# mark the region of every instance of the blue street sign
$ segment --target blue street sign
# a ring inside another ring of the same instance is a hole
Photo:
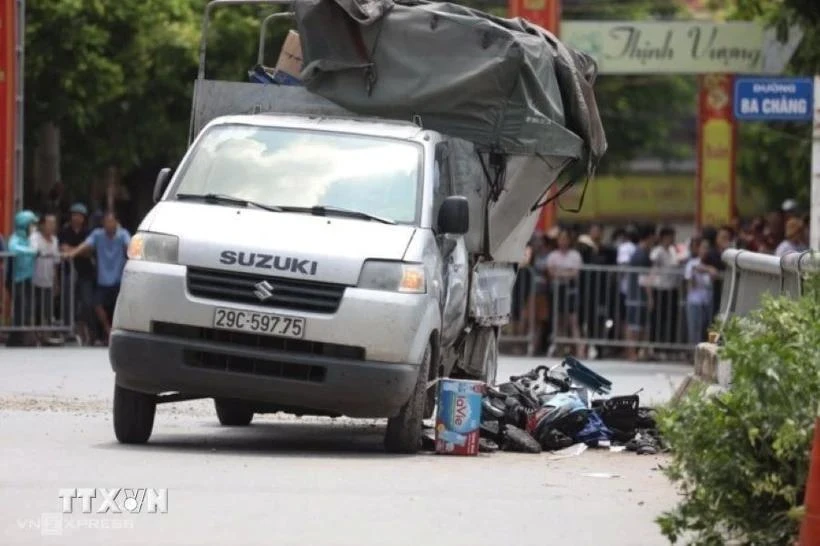
[[[812,78],[760,77],[738,77],[735,82],[734,105],[734,114],[736,119],[740,121],[811,121],[813,116],[813,82]]]

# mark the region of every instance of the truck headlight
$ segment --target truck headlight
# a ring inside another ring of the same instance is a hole
[[[178,255],[179,237],[171,235],[147,232],[138,232],[133,236],[129,245],[127,254],[129,259],[151,262],[155,262],[176,264],[178,261]]]
[[[358,285],[359,288],[420,294],[426,292],[426,279],[423,265],[397,262],[375,261],[366,261],[362,269]]]

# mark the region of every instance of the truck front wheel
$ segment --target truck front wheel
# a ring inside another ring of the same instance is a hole
[[[156,408],[156,396],[134,391],[115,385],[113,409],[113,417],[115,436],[120,443],[129,444],[144,444],[151,436]]]
[[[424,414],[427,401],[427,383],[432,355],[432,347],[428,345],[419,368],[417,381],[413,393],[398,415],[388,419],[384,442],[386,451],[392,453],[415,453],[420,449]]]

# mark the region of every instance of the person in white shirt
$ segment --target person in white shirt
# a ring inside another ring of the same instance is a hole
[[[556,335],[560,335],[568,329],[573,339],[578,340],[575,355],[579,358],[586,358],[584,344],[581,340],[581,332],[578,317],[578,283],[580,271],[583,265],[583,261],[580,253],[572,247],[572,240],[568,231],[562,229],[557,238],[558,248],[549,254],[546,263],[547,268],[552,284],[553,309],[557,309],[557,321],[554,326]]]
[[[713,315],[713,290],[714,280],[718,277],[719,273],[716,268],[705,264],[711,249],[710,241],[703,239],[699,244],[697,257],[690,259],[686,266],[684,275],[687,282],[687,321],[689,340],[690,344],[694,345],[706,339],[708,327],[711,323]]]
[[[41,219],[39,228],[30,235],[30,244],[37,252],[33,281],[35,296],[36,321],[38,326],[49,326],[53,321],[55,314],[54,304],[55,270],[61,259],[58,239],[56,235],[57,225],[56,216],[52,214],[46,214]]]
[[[637,248],[637,233],[633,228],[627,231],[626,239],[617,246],[617,265],[629,265],[631,259]],[[621,292],[625,295],[628,291],[628,281],[623,281],[621,287]]]
[[[633,256],[637,249],[637,245],[639,237],[637,228],[630,226],[625,230],[625,237],[617,246],[617,251],[616,264],[620,266],[629,266]],[[630,276],[629,274],[621,274],[619,285],[618,311],[618,316],[621,327],[623,339],[628,338],[628,325],[627,308],[626,303],[628,299]]]
[[[675,247],[675,230],[669,227],[663,227],[659,233],[659,243],[651,250],[650,257],[652,264],[651,282],[653,291],[653,299],[655,303],[651,325],[650,338],[653,343],[675,343],[681,341],[678,332],[678,316],[680,309],[680,276],[679,265]]]

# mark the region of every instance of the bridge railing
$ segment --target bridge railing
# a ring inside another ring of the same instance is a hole
[[[786,296],[796,299],[804,294],[804,282],[807,275],[820,272],[820,253],[809,251],[801,253],[792,253],[781,257],[734,249],[729,249],[723,252],[722,259],[727,265],[727,269],[721,298],[720,317],[724,321],[733,316],[745,316],[750,312],[760,307],[764,294],[776,296]]]

